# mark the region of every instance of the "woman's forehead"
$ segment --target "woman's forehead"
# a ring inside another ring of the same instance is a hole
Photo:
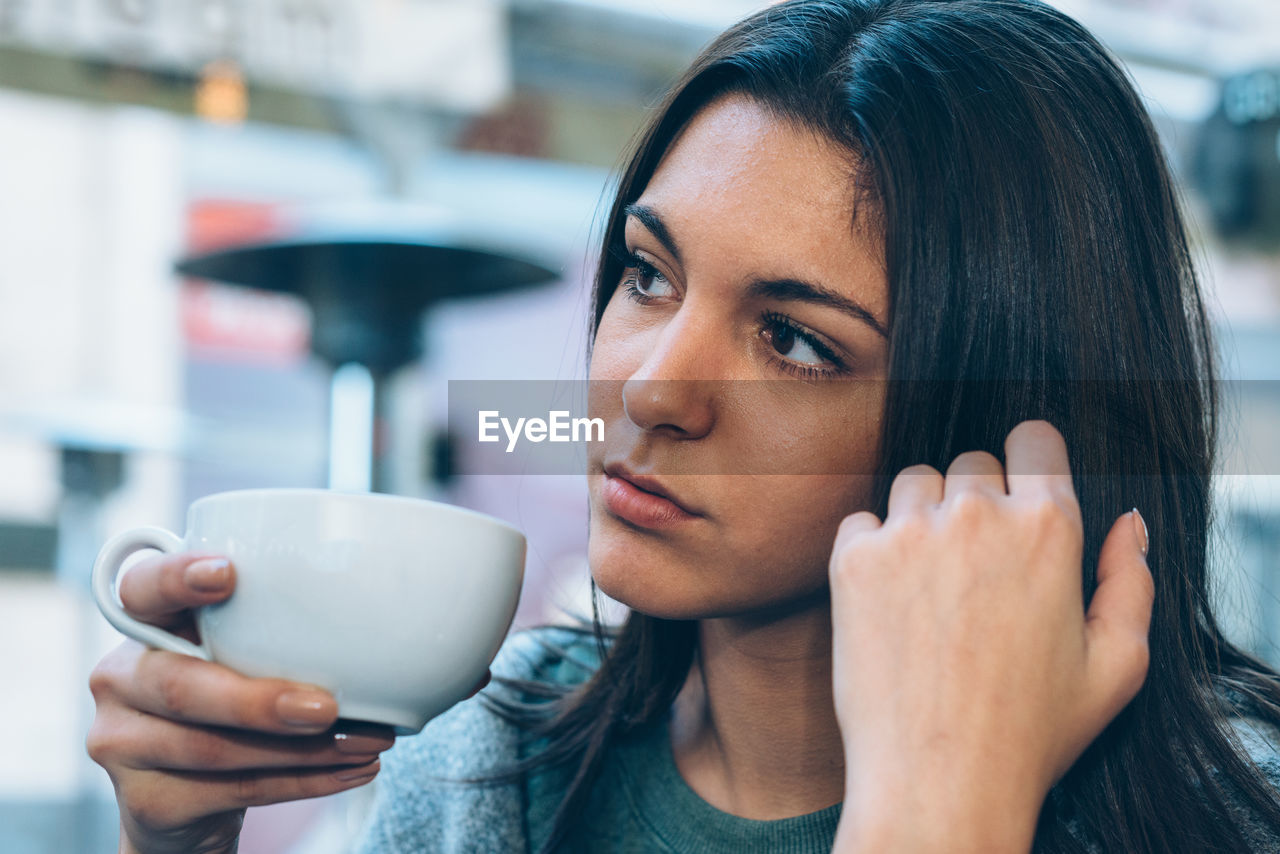
[[[646,234],[679,252],[678,262],[692,267],[713,261],[751,268],[751,274],[824,280],[844,291],[835,279],[846,283],[883,318],[886,303],[883,245],[878,229],[871,227],[872,206],[857,204],[860,183],[855,160],[843,146],[813,130],[781,119],[746,96],[726,96],[698,112],[671,146],[640,197],[628,209],[626,232],[630,240]]]
[[[667,192],[669,183],[686,188],[686,195],[696,195],[695,190],[708,194],[706,202],[730,195],[735,188],[756,193],[771,189],[778,202],[800,197],[830,213],[847,213],[846,222],[853,214],[853,193],[859,162],[852,152],[819,131],[775,115],[768,107],[744,95],[725,95],[699,110],[668,147],[645,192]]]

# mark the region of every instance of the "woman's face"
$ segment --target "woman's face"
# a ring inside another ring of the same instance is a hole
[[[673,144],[640,198],[628,209],[624,250],[632,257],[602,316],[592,354],[590,416],[605,420],[605,441],[589,444],[590,562],[595,581],[606,594],[643,613],[675,620],[783,611],[825,590],[829,555],[839,521],[848,514],[868,507],[884,400],[888,295],[881,240],[854,214],[854,161],[847,151],[821,135],[779,120],[746,96],[727,96],[703,109]],[[605,472],[620,463],[635,475],[649,475],[691,515],[657,503]]]

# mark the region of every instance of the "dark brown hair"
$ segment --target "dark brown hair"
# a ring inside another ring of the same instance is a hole
[[[776,114],[841,142],[865,167],[883,228],[890,289],[889,374],[876,509],[883,518],[892,475],[915,463],[943,469],[963,451],[981,449],[1000,455],[1006,433],[1022,420],[1044,418],[1061,430],[1071,454],[1085,530],[1084,601],[1096,587],[1096,555],[1113,519],[1139,506],[1150,526],[1150,562],[1157,590],[1150,634],[1151,663],[1144,688],[1055,786],[1040,813],[1036,852],[1083,852],[1085,839],[1113,852],[1239,852],[1247,847],[1229,798],[1247,804],[1280,835],[1280,802],[1258,769],[1244,757],[1223,723],[1232,706],[1280,724],[1280,677],[1225,639],[1212,612],[1206,580],[1212,470],[1218,426],[1213,345],[1175,189],[1151,120],[1122,68],[1080,24],[1037,0],[790,0],[741,21],[708,46],[668,94],[634,144],[606,222],[593,296],[591,341],[621,274],[623,209],[640,195],[670,145],[692,116],[723,93],[744,93]],[[507,771],[517,775],[540,765],[563,765],[573,771],[545,850],[554,849],[577,819],[608,744],[669,711],[696,655],[696,623],[664,620],[633,612],[618,630],[594,625],[603,663],[588,682],[574,688],[522,683],[528,703],[489,697],[490,706],[546,744],[545,750]],[[1081,380],[1124,383],[1123,396]]]

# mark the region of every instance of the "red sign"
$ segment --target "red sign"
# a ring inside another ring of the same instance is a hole
[[[309,351],[311,319],[309,311],[301,298],[193,279],[184,282],[181,303],[183,330],[190,354],[203,360],[223,360],[292,364],[305,359]],[[187,221],[187,254],[197,254],[246,244],[264,242],[281,233],[285,227],[276,204],[234,200],[199,200],[189,205]]]

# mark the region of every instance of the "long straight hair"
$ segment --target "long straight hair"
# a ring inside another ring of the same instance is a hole
[[[1213,343],[1171,174],[1145,108],[1119,63],[1077,22],[1037,0],[790,0],[755,14],[711,42],[670,91],[634,144],[606,222],[593,293],[588,357],[605,307],[624,272],[620,252],[625,206],[638,199],[671,144],[693,116],[722,94],[745,94],[777,115],[840,142],[863,166],[864,182],[849,189],[873,198],[883,232],[890,294],[889,376],[874,508],[883,518],[893,475],[916,462],[943,470],[958,453],[981,449],[1000,456],[1005,435],[1023,419],[1048,419],[1066,438],[1085,526],[1084,602],[1096,588],[1096,556],[1114,518],[1137,505],[1151,528],[1149,562],[1156,583],[1147,678],[1140,692],[1053,788],[1042,809],[1034,843],[1036,852],[1079,852],[1091,842],[1113,852],[1237,852],[1248,848],[1239,819],[1225,801],[1241,799],[1280,835],[1280,802],[1224,723],[1229,712],[1248,712],[1280,725],[1280,676],[1225,640],[1212,611],[1206,580],[1212,472],[1218,424]],[[546,748],[498,776],[505,779],[549,764],[572,771],[544,851],[555,849],[580,815],[609,744],[666,713],[686,680],[697,646],[696,624],[631,613],[620,628],[604,628],[596,610],[593,622],[602,662],[590,680],[571,688],[512,681],[527,692],[523,702],[488,697],[490,708],[524,728]]]

